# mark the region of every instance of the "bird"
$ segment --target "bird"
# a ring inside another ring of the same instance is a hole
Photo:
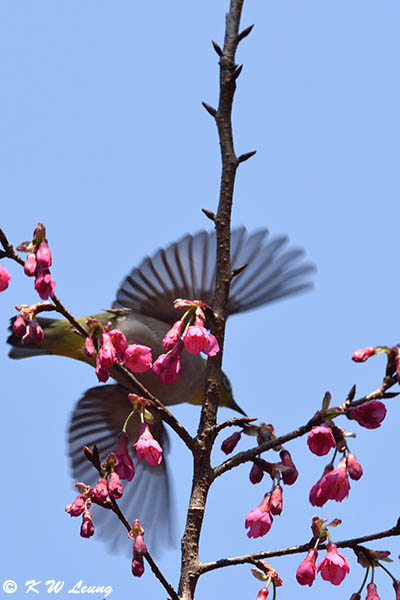
[[[124,278],[111,308],[99,314],[89,315],[102,323],[109,322],[124,333],[128,342],[150,346],[155,357],[164,352],[162,339],[179,316],[174,306],[174,299],[200,300],[212,307],[214,299],[216,271],[216,231],[201,231],[193,235],[187,234],[177,241],[147,257]],[[311,276],[315,270],[314,265],[304,260],[304,249],[289,247],[286,235],[271,236],[266,227],[249,234],[243,225],[231,231],[231,266],[236,268],[246,265],[232,280],[226,311],[228,316],[244,312],[309,289],[313,286]],[[132,407],[123,381],[92,387],[84,393],[73,409],[68,430],[68,445],[73,479],[94,485],[98,476],[82,451],[83,446],[97,446],[102,460],[113,450],[117,436]],[[156,417],[151,427],[153,434],[164,448],[164,459],[159,466],[151,467],[144,460],[138,464],[135,477],[119,502],[121,509],[131,520],[139,519],[153,545],[155,554],[158,546],[172,545],[174,541],[173,508],[168,472],[168,434],[161,420]],[[12,332],[7,341],[12,347],[9,353],[10,358],[17,359],[43,355],[58,355],[76,359],[94,366],[96,362],[84,354],[82,338],[74,332],[68,320],[37,317],[44,330],[44,339],[40,344],[32,341],[24,344]],[[166,406],[183,403],[201,404],[206,364],[202,356],[183,352],[181,373],[175,383],[164,385],[152,371],[135,375],[140,382]],[[94,515],[97,535],[106,539],[112,551],[122,549],[121,536],[110,511],[96,507],[102,514]],[[235,401],[228,377],[223,372],[221,382],[221,405],[246,414]],[[138,433],[138,420],[132,420],[127,431],[131,442],[136,441]],[[78,319],[84,326],[89,316]]]

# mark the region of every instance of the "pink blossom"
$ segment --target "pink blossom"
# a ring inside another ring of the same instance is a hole
[[[187,351],[192,354],[204,353],[211,357],[216,355],[219,351],[219,346],[215,336],[210,333],[201,325],[193,325],[187,329],[183,337],[184,346]]]
[[[381,600],[377,592],[377,588],[375,584],[375,583],[370,582],[367,586],[367,593],[366,600]]]
[[[141,433],[138,440],[134,445],[135,446],[139,462],[144,458],[147,463],[151,466],[155,466],[161,463],[163,450],[157,440],[155,440],[151,433],[148,424],[141,424],[140,429]]]
[[[121,331],[117,329],[112,329],[108,334],[117,353],[118,358],[122,359],[127,346],[127,341],[125,336]]]
[[[264,587],[264,588],[260,590],[257,596],[257,599],[255,600],[266,600],[268,596],[269,592],[267,587]]]
[[[47,269],[51,266],[52,262],[52,257],[48,245],[46,241],[42,241],[40,245],[36,254],[36,259],[38,264],[41,269]]]
[[[316,484],[312,487],[310,491],[309,498],[310,503],[314,506],[322,507],[326,503],[329,498],[324,494],[321,493],[320,485],[325,475],[333,470],[333,466],[330,462],[324,469],[323,474]]]
[[[263,478],[264,474],[264,473],[263,469],[259,467],[256,463],[254,463],[250,472],[249,476],[251,483],[255,484],[260,483]]]
[[[325,426],[317,426],[312,428],[312,429],[309,433],[307,441],[309,448],[311,452],[319,456],[327,455],[331,448],[336,448],[336,442],[332,432],[332,428]]]
[[[155,374],[160,376],[162,383],[167,384],[172,384],[177,380],[181,367],[180,359],[183,346],[183,341],[178,341],[174,348],[166,353],[159,356],[154,363],[152,369]]]
[[[102,502],[103,502],[107,499],[108,493],[108,489],[107,480],[104,478],[100,478],[94,488],[94,497],[97,501]]]
[[[99,381],[105,383],[109,378],[109,370],[104,368],[101,364],[99,358],[99,356],[97,356],[96,361],[96,374],[97,376]]]
[[[350,569],[349,565],[345,557],[341,555],[337,552],[337,548],[335,544],[329,542],[328,546],[327,553],[320,563],[316,572],[320,572],[323,579],[330,582],[335,585],[340,585],[345,577],[347,573],[349,573]]]
[[[172,350],[172,349],[178,341],[180,337],[184,323],[182,320],[178,320],[166,334],[163,339],[163,346],[166,351]]]
[[[8,287],[11,277],[10,273],[8,272],[6,268],[0,265],[0,292],[5,291]]]
[[[282,471],[282,480],[286,485],[290,485],[294,484],[298,476],[298,472],[294,464],[290,454],[288,450],[282,450],[280,453],[280,457],[283,465],[286,467],[290,467],[290,470]]]
[[[86,497],[84,494],[79,494],[75,500],[72,504],[67,504],[65,508],[65,511],[71,515],[72,517],[76,517],[81,515],[85,509]]]
[[[270,511],[272,515],[279,515],[282,513],[283,505],[283,493],[281,485],[276,485],[273,489],[271,494],[270,505]]]
[[[346,464],[348,473],[350,477],[354,480],[359,480],[363,474],[363,470],[361,465],[357,460],[354,454],[348,453],[346,457]]]
[[[227,455],[231,453],[235,448],[241,438],[241,432],[234,432],[233,434],[224,440],[221,446],[221,450]]]
[[[30,277],[34,276],[36,273],[37,265],[36,256],[34,253],[30,253],[27,257],[24,264],[24,271],[27,276]]]
[[[83,514],[83,519],[80,532],[80,535],[85,538],[89,538],[93,536],[94,534],[95,529],[92,520],[92,515],[89,511],[85,511],[84,516]]]
[[[360,349],[355,351],[352,356],[352,360],[355,362],[364,362],[370,358],[371,356],[375,355],[376,351],[374,347],[366,347],[368,348]]]
[[[132,569],[132,574],[137,577],[141,577],[143,575],[144,571],[144,564],[143,555],[135,553],[134,556],[131,567]]]
[[[20,338],[21,338],[25,335],[26,331],[26,325],[25,321],[21,315],[18,315],[15,320],[13,324],[13,331],[16,336]]]
[[[40,297],[44,300],[54,296],[55,288],[56,284],[53,279],[48,269],[43,270],[38,270],[38,273],[36,277],[34,286]]]
[[[133,461],[128,451],[128,434],[124,431],[122,431],[118,434],[117,439],[116,448],[114,454],[117,462],[114,467],[114,471],[119,475],[120,479],[125,480],[131,481],[135,474],[135,469]]]
[[[349,408],[346,412],[347,419],[355,420],[362,426],[369,429],[374,429],[379,427],[386,415],[386,406],[380,401],[373,400],[362,404],[354,408]]]
[[[90,337],[86,337],[84,344],[83,350],[84,354],[90,358],[94,356],[96,350],[94,344],[92,336],[88,336]]]
[[[315,579],[316,575],[316,561],[318,554],[317,548],[313,548],[308,551],[307,556],[302,562],[297,569],[296,574],[296,579],[300,585],[307,585],[311,587]]]
[[[247,536],[255,538],[263,536],[270,530],[273,520],[269,512],[270,506],[270,494],[266,494],[261,504],[246,515],[245,527],[251,529],[247,532]]]
[[[338,467],[324,475],[320,483],[320,496],[340,502],[349,495],[350,487],[346,465],[346,459],[344,458],[339,461]]]
[[[109,334],[103,333],[101,337],[101,345],[98,354],[98,359],[100,366],[104,369],[110,369],[114,364],[116,360],[116,350],[112,342]]]
[[[117,472],[116,473],[115,471],[110,474],[109,479],[107,484],[108,490],[109,495],[113,498],[117,499],[122,497],[123,493],[123,487],[121,483],[120,478]]]
[[[39,323],[36,320],[32,320],[28,323],[27,332],[29,336],[34,342],[39,343],[43,341],[44,337],[44,333],[43,329]]]
[[[127,346],[124,352],[123,359],[125,364],[132,372],[137,373],[142,373],[147,371],[152,368],[152,355],[151,348],[142,345],[132,344]]]

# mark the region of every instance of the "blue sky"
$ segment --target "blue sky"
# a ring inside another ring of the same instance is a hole
[[[324,392],[329,389],[338,405],[355,382],[361,395],[378,387],[385,362],[381,356],[359,366],[349,360],[354,349],[365,346],[398,343],[398,228],[400,105],[398,71],[400,5],[393,0],[380,3],[367,1],[329,2],[287,0],[283,2],[245,3],[242,25],[256,24],[254,31],[239,48],[238,62],[243,63],[233,115],[237,153],[257,149],[257,155],[239,168],[232,224],[245,224],[250,231],[266,225],[273,234],[287,233],[293,244],[303,246],[318,269],[314,292],[231,319],[223,368],[231,378],[237,402],[251,415],[271,423],[282,434],[307,421],[320,406]],[[0,112],[1,226],[14,244],[29,238],[37,221],[44,221],[53,255],[57,294],[75,315],[92,314],[110,305],[122,278],[143,256],[185,234],[210,227],[200,208],[215,209],[218,197],[220,162],[215,125],[200,103],[217,104],[218,61],[209,40],[222,43],[226,2],[133,2],[20,0],[0,3]],[[0,435],[4,480],[1,506],[4,555],[0,567],[1,580],[14,579],[23,592],[25,580],[63,580],[70,588],[80,579],[91,585],[112,585],[114,599],[137,597],[165,598],[165,594],[148,569],[141,580],[131,578],[129,559],[108,553],[103,543],[79,538],[77,523],[64,515],[64,507],[74,496],[66,452],[65,432],[72,407],[86,389],[96,384],[94,373],[87,366],[56,357],[10,362],[5,342],[0,353],[3,415]],[[396,399],[388,401],[388,417],[380,429],[370,432],[355,425],[357,437],[350,445],[365,471],[343,504],[329,503],[317,513],[308,503],[308,492],[322,472],[325,461],[308,453],[304,439],[289,445],[301,473],[297,485],[284,489],[284,512],[264,539],[248,540],[244,527],[244,515],[261,501],[265,488],[249,485],[247,465],[229,474],[212,488],[201,543],[201,559],[206,560],[303,543],[309,539],[311,516],[344,519],[334,534],[339,540],[392,527],[398,517],[397,452],[399,409]],[[276,560],[272,563],[285,581],[279,597],[349,597],[358,587],[363,575],[349,551],[351,574],[339,589],[318,579],[311,590],[298,587],[293,576],[301,557]],[[198,584],[198,599],[213,597],[221,589],[226,597],[255,599],[260,586],[246,566],[205,575]],[[170,462],[175,487],[178,535],[182,531],[190,486],[190,460],[179,440],[173,440]],[[7,265],[13,277],[9,290],[0,296],[1,328],[4,336],[15,304],[35,302],[32,284],[16,265]],[[159,559],[167,577],[176,584],[179,562],[178,545]],[[197,427],[197,408],[178,406],[175,413],[193,433]],[[377,587],[386,599],[394,591],[380,572]],[[389,539],[374,546],[399,553],[398,541]],[[219,448],[215,449],[215,464],[223,459]],[[232,415],[223,409],[221,419]]]

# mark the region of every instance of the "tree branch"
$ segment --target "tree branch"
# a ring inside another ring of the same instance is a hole
[[[238,556],[231,558],[220,559],[214,562],[206,563],[202,563],[200,567],[201,574],[214,570],[225,567],[248,563],[252,563],[256,560],[265,559],[269,559],[274,557],[291,555],[306,552],[315,546],[313,541],[309,543],[282,549],[257,553],[249,555]],[[399,520],[395,526],[388,530],[373,534],[336,542],[335,543],[338,548],[353,548],[358,545],[371,541],[400,535],[400,524]],[[327,548],[327,544],[323,543],[318,545],[318,550],[323,550]]]

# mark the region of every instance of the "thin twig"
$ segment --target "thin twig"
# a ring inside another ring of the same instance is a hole
[[[265,559],[269,559],[274,557],[291,555],[308,552],[314,545],[314,541],[309,543],[282,549],[257,553],[229,558],[221,559],[217,561],[208,563],[202,563],[200,567],[201,574],[214,570],[225,567],[254,562],[254,560]],[[377,533],[350,539],[334,542],[338,548],[351,548],[364,543],[371,541],[400,535],[400,525],[399,522],[395,526],[388,530]],[[327,544],[323,543],[318,545],[318,550],[323,550],[327,548]]]

